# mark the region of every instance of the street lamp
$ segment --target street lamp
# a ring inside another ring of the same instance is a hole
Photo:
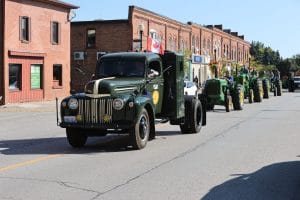
[[[144,29],[145,28],[143,23],[141,24],[139,24],[138,29],[139,29],[140,39],[140,51],[142,51],[143,50],[142,45],[143,40],[142,42]]]

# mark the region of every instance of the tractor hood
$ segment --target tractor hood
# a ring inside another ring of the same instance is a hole
[[[119,94],[129,93],[133,93],[135,91],[140,91],[141,86],[145,84],[145,80],[144,78],[140,78],[126,77],[122,78],[108,77],[110,78],[106,78],[90,81],[85,87],[85,92],[87,96],[101,97],[102,96],[116,96]]]

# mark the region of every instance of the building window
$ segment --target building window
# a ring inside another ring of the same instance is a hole
[[[52,44],[59,44],[60,40],[60,24],[57,22],[51,22],[51,34]]]
[[[53,67],[53,88],[63,87],[62,86],[62,65],[60,64],[54,64]]]
[[[208,39],[207,42],[207,46],[208,52],[207,53],[209,56],[210,52],[211,46],[210,48],[211,44],[210,46],[210,39]]]
[[[22,71],[22,65],[20,64],[9,64],[9,89],[12,90],[21,90]]]
[[[151,29],[150,32],[150,37],[153,39],[159,39],[159,37],[157,31],[153,29]]]
[[[25,16],[21,16],[23,17],[20,17],[20,40],[23,42],[29,42],[30,40],[30,18]]]
[[[177,50],[177,38],[174,38],[174,52],[178,51]]]
[[[96,30],[94,29],[88,29],[87,32],[87,48],[92,48],[96,46]]]
[[[32,66],[31,64],[30,75],[31,75],[30,77],[31,89],[42,89],[42,65],[33,64]]]

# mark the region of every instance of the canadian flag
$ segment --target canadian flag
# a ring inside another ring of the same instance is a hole
[[[147,51],[150,52],[157,53],[163,55],[164,53],[164,51],[163,46],[159,40],[151,38],[152,37],[149,37],[147,43]]]

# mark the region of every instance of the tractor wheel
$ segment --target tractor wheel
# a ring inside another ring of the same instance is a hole
[[[135,125],[130,131],[130,135],[131,143],[134,149],[138,150],[144,148],[146,145],[148,141],[150,132],[150,121],[148,113],[146,109],[144,108],[141,112],[137,121]]]
[[[241,110],[243,109],[244,101],[244,93],[243,88],[242,86],[238,86],[236,90],[234,95],[233,104],[234,110]]]
[[[184,124],[180,126],[181,131],[183,134],[196,133],[200,132],[202,125],[202,107],[201,102],[197,99],[186,99],[185,102],[185,115]]]
[[[260,86],[261,82],[257,80],[254,84],[254,89],[253,87],[254,95],[254,102],[260,102],[262,101],[262,97],[260,89],[261,85]]]
[[[70,145],[75,148],[79,148],[82,147],[86,144],[87,138],[86,134],[81,132],[82,130],[83,129],[73,128],[66,128],[66,133],[67,139]]]
[[[225,97],[225,108],[226,112],[230,112],[231,109],[232,111],[232,98],[228,92],[227,95]]]
[[[279,80],[277,84],[277,88],[276,86],[277,92],[277,96],[281,96],[282,94],[282,82]]]
[[[263,98],[268,99],[269,98],[269,94],[268,87],[269,89],[269,84],[268,80],[263,80]]]
[[[274,96],[277,96],[277,88],[274,84],[273,89]]]
[[[249,103],[253,103],[254,101],[254,94],[253,89],[250,89],[249,92],[248,101]]]

